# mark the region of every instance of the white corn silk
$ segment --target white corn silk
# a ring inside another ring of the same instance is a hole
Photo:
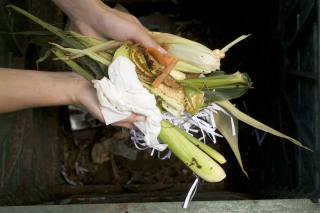
[[[157,150],[162,151],[168,146],[165,144],[160,144],[157,138],[158,134],[160,133],[162,116],[160,111],[157,107],[154,95],[150,94],[143,86],[140,82],[135,71],[135,65],[128,59],[119,55],[109,67],[108,71],[109,79],[105,77],[100,80],[93,80],[94,87],[96,88],[98,98],[103,116],[106,124],[108,125],[126,118],[133,112],[146,116],[147,118],[145,122],[136,122],[134,123],[144,135],[144,139],[147,144]]]

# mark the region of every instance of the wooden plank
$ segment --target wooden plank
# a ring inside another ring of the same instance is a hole
[[[320,207],[318,203],[313,203],[308,199],[294,199],[290,200],[284,199],[280,200],[259,200],[237,201],[196,201],[190,203],[187,209],[182,209],[182,202],[172,202],[138,203],[103,204],[70,205],[54,205],[30,206],[0,207],[0,211],[4,213],[10,212],[11,213],[29,212],[64,213],[70,212],[85,213],[89,212],[92,213],[113,213],[128,212],[132,213],[149,212],[157,213],[160,212],[174,212],[178,213],[183,212],[195,212],[199,213],[216,212],[226,212],[230,213],[235,212],[305,212],[311,213],[320,211]]]

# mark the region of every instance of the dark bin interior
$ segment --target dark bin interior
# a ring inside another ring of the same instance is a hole
[[[260,121],[300,141],[314,152],[302,149],[283,139],[267,134],[262,142],[258,142],[265,134],[241,122],[239,126],[239,145],[244,167],[249,176],[249,180],[242,172],[228,144],[222,138],[213,146],[229,160],[224,167],[228,177],[220,183],[200,183],[193,200],[204,201],[229,200],[303,198],[318,199],[320,190],[319,183],[319,46],[318,1],[290,1],[282,0],[263,3],[256,1],[154,0],[105,1],[110,7],[119,3],[142,22],[149,30],[169,32],[197,41],[212,49],[221,48],[241,35],[250,34],[252,35],[232,48],[222,62],[221,70],[232,73],[238,70],[249,74],[253,82],[254,89],[250,90],[243,96],[233,101],[239,109]],[[76,130],[71,128],[70,119],[84,113],[71,107],[61,106],[30,109],[0,115],[0,205],[5,206],[19,205],[52,204],[148,202],[162,202],[183,201],[195,177],[190,170],[173,155],[170,160],[162,160],[150,155],[151,150],[137,151],[128,138],[127,132],[115,127],[101,125],[86,114],[84,129]],[[20,7],[56,26],[64,27],[67,19],[57,7],[49,0],[5,1],[1,2],[0,32],[44,31],[38,25],[5,7],[9,3]],[[47,35],[39,36],[15,34],[0,34],[0,63],[2,67],[36,69],[35,61],[44,54],[47,44],[51,37]],[[54,70],[66,68],[59,62],[47,61],[39,65],[41,70]],[[104,155],[99,151],[105,149],[94,145],[104,142],[111,144],[109,155]],[[94,146],[97,154],[92,154]]]

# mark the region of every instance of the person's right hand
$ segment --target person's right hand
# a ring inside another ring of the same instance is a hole
[[[140,22],[136,17],[130,14],[116,10],[110,7],[99,0],[53,0],[68,16],[74,23],[80,32],[83,34],[91,37],[102,38],[106,37],[121,41],[125,41],[129,40],[133,41],[137,43],[141,43],[143,47],[152,47],[157,49],[162,52],[166,51],[161,47],[148,35],[148,31]]]

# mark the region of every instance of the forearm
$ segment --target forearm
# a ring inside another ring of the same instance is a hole
[[[29,108],[47,106],[74,104],[75,101],[73,96],[74,92],[73,91],[77,76],[73,73],[69,72],[45,72],[29,70],[23,70],[0,68],[0,113],[2,113],[24,109]]]

